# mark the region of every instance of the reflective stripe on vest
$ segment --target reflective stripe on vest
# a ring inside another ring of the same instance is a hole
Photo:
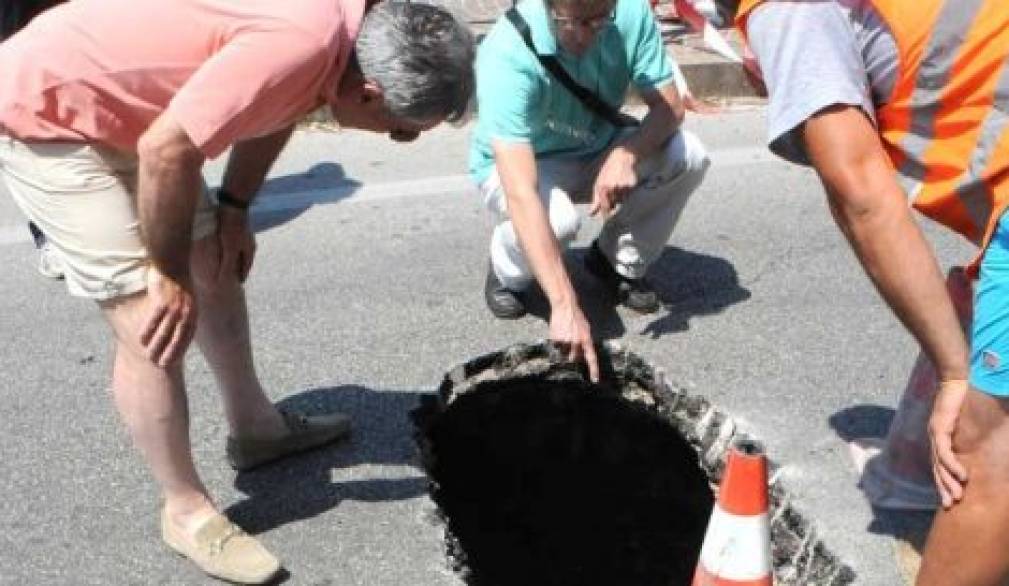
[[[986,243],[1009,199],[1009,3],[1004,0],[870,0],[894,36],[899,55],[898,77],[890,98],[876,111],[881,137],[900,180],[918,210],[980,244]],[[742,0],[736,22],[745,36],[746,17],[765,0]]]
[[[1002,71],[996,86],[996,101],[982,125],[979,139],[970,159],[966,174],[956,189],[960,199],[968,211],[976,226],[986,226],[994,212],[996,197],[991,184],[986,178],[1006,168],[1005,151],[1007,147],[1004,143],[1009,125],[1009,118],[1004,109],[1009,99],[1009,58],[1003,62]],[[1002,153],[1001,158],[995,155]]]

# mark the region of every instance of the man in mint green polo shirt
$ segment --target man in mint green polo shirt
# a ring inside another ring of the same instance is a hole
[[[575,81],[618,109],[632,83],[649,109],[640,126],[621,129],[591,111],[544,68],[508,18],[499,19],[480,46],[477,61],[478,122],[470,156],[470,173],[498,222],[492,237],[485,295],[489,309],[500,318],[517,318],[525,314],[525,292],[537,281],[550,303],[550,339],[568,349],[569,359],[585,359],[594,380],[598,374],[591,333],[562,260],[563,248],[576,237],[580,222],[574,203],[590,203],[589,214],[600,214],[606,222],[586,257],[586,266],[612,288],[619,302],[642,313],[657,311],[661,302],[644,279],[648,266],[661,254],[688,198],[700,183],[709,163],[699,139],[679,128],[685,112],[673,81],[673,67],[663,45],[655,18],[646,0],[523,0],[516,8],[528,25],[537,53],[554,56]]]

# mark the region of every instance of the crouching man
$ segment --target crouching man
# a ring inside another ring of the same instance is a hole
[[[571,359],[585,359],[593,379],[598,373],[590,329],[562,260],[563,249],[579,231],[580,218],[574,203],[590,203],[589,212],[606,220],[586,259],[587,267],[607,284],[621,303],[642,314],[658,310],[661,300],[644,279],[649,266],[661,254],[691,193],[699,186],[709,163],[700,140],[679,128],[685,114],[655,19],[646,0],[525,0],[498,21],[482,43],[477,58],[478,123],[471,150],[470,172],[497,224],[492,235],[484,298],[493,315],[506,319],[524,316],[526,294],[536,281],[550,302],[550,339],[566,347]],[[618,111],[632,84],[647,104],[647,114],[638,126],[626,125]],[[572,89],[547,67],[559,67],[581,89]],[[591,93],[599,104],[577,97],[575,91]]]

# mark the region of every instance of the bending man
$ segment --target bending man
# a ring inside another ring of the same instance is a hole
[[[869,0],[862,2],[795,0],[743,0],[737,20],[758,59],[769,94],[770,148],[793,162],[812,164],[823,182],[834,217],[885,300],[931,356],[941,380],[930,423],[935,477],[944,509],[937,514],[924,554],[918,585],[997,585],[1009,578],[1009,560],[1002,540],[1009,527],[1009,371],[1009,220],[1003,216],[1009,199],[1009,158],[1006,110],[1009,106],[1009,10],[1000,0]],[[975,242],[981,249],[972,269],[980,271],[975,300],[973,333],[969,353],[934,254],[911,216],[907,198],[917,210]]]
[[[473,41],[464,27],[440,8],[404,3],[377,3],[366,9],[365,0],[310,0],[293,4],[206,1],[138,2],[131,0],[77,0],[47,11],[0,47],[0,175],[19,206],[44,232],[62,258],[70,294],[96,300],[116,340],[112,386],[116,407],[163,493],[162,532],[166,542],[211,575],[241,583],[264,583],[277,573],[280,561],[220,514],[194,468],[190,446],[182,359],[194,334],[218,381],[230,432],[227,452],[232,465],[243,470],[341,437],[350,430],[343,415],[311,418],[279,411],[266,396],[254,369],[243,286],[256,250],[246,209],[299,119],[317,107],[328,104],[340,125],[387,133],[403,141],[463,112],[473,90]],[[231,148],[231,153],[216,204],[209,199],[200,176],[203,163]]]

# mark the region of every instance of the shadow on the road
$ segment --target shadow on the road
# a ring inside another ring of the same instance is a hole
[[[648,279],[663,301],[664,306],[659,317],[647,324],[642,333],[657,338],[667,334],[688,331],[692,317],[717,314],[730,306],[751,298],[750,291],[740,285],[737,272],[730,262],[722,258],[681,249],[668,245],[660,257],[648,271]]]
[[[272,178],[266,181],[260,191],[258,199],[268,201],[272,209],[255,211],[252,217],[253,230],[258,233],[271,229],[295,219],[313,205],[320,203],[334,203],[350,197],[361,186],[360,182],[348,179],[341,165],[331,162],[315,164],[305,172]],[[284,198],[300,192],[314,191],[320,195],[309,201],[300,200],[290,201],[290,205],[285,204]]]
[[[354,385],[340,387],[312,389],[286,398],[279,402],[280,407],[306,414],[340,412],[350,415],[353,422],[352,436],[349,440],[289,458],[237,476],[234,486],[249,497],[228,507],[226,515],[253,535],[296,521],[314,517],[335,507],[345,500],[380,502],[413,498],[427,493],[427,478],[420,469],[408,413],[418,405],[422,392],[378,391]],[[347,481],[333,481],[333,470],[360,465],[404,465],[418,468],[416,474],[400,478],[382,478]]]
[[[908,584],[912,584],[920,563],[920,558],[934,515],[934,511],[914,511],[889,509],[872,506],[873,517],[867,529],[871,533],[888,536],[894,539],[894,547],[898,568]],[[876,405],[853,405],[836,412],[828,418],[829,425],[845,443],[860,439],[884,439],[897,412],[893,408]]]
[[[688,251],[668,245],[661,255],[649,269],[647,278],[662,299],[663,306],[652,321],[645,326],[642,333],[657,338],[666,334],[687,331],[691,317],[721,313],[726,307],[750,299],[750,291],[740,285],[736,270],[727,260],[709,255]],[[617,303],[615,292],[605,286],[584,268],[583,260],[588,248],[572,249],[569,257],[568,268],[579,292],[579,300],[597,339],[620,338],[627,330],[616,308]],[[529,312],[545,321],[549,320],[549,305],[538,288],[527,299]]]
[[[854,405],[840,410],[828,418],[828,423],[841,439],[846,442],[861,438],[884,438],[895,415],[894,408],[875,405]]]
[[[620,338],[626,330],[615,306],[616,302],[615,296],[604,287],[584,266],[584,260],[588,248],[571,248],[566,255],[566,266],[578,295],[578,300],[582,310],[590,324],[594,338],[601,340]],[[542,291],[537,285],[526,295],[525,300],[529,313],[549,323],[550,315],[549,303]]]
[[[894,539],[895,556],[900,573],[904,576],[906,584],[913,584],[921,562],[921,557],[934,516],[934,511],[906,511],[886,509],[872,507],[873,519],[867,529],[871,533],[888,536]]]

